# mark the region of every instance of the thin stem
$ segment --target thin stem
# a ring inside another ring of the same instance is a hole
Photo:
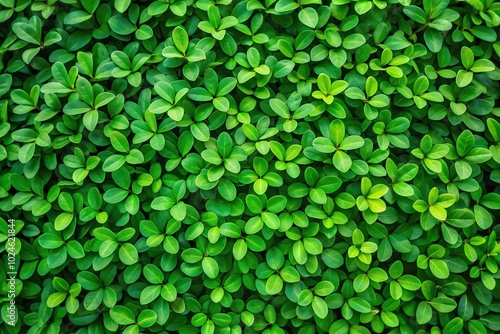
[[[426,23],[410,35],[410,38],[412,38],[412,37],[417,35],[418,33],[427,28],[428,24],[429,23]]]

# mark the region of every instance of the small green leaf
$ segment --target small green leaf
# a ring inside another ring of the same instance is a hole
[[[135,321],[135,317],[132,311],[126,307],[124,306],[114,306],[110,311],[110,315],[111,317],[117,324],[122,325],[129,325],[134,323]]]
[[[344,38],[342,42],[342,46],[346,49],[350,50],[359,48],[360,47],[366,43],[366,39],[365,38],[362,34],[358,33],[353,33]]]
[[[172,34],[172,38],[175,45],[178,50],[185,54],[188,48],[189,40],[188,34],[187,33],[185,29],[181,26],[177,26],[173,31]]]

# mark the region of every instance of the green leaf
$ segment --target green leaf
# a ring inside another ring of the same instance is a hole
[[[398,327],[399,325],[399,320],[395,313],[388,311],[382,311],[381,314],[381,318],[384,323],[385,324],[389,327]]]
[[[270,295],[275,295],[282,291],[283,285],[283,281],[282,279],[279,275],[275,274],[273,275],[272,275],[267,279],[265,287],[266,293]]]
[[[447,214],[446,209],[442,207],[438,206],[430,206],[429,209],[430,212],[433,217],[441,221],[446,220]]]
[[[288,118],[290,117],[290,113],[288,109],[288,108],[284,102],[280,100],[275,98],[270,100],[270,105],[273,111],[279,116],[284,118]]]
[[[368,287],[370,283],[370,281],[367,275],[366,274],[363,274],[359,275],[354,279],[353,284],[354,290],[359,293],[364,292]]]
[[[126,307],[124,306],[114,306],[110,311],[109,313],[111,317],[117,324],[122,325],[129,325],[135,323],[135,317],[132,311]]]
[[[115,131],[111,134],[110,138],[113,148],[119,152],[126,153],[130,151],[130,146],[126,138],[122,133]]]
[[[443,333],[450,334],[458,334],[463,328],[464,322],[461,318],[457,317],[452,320],[443,328]]]
[[[427,301],[422,301],[418,304],[416,312],[416,317],[417,323],[421,325],[427,323],[431,320],[432,316],[432,309],[429,302]]]
[[[330,86],[330,88],[328,92],[331,95],[337,95],[344,91],[348,86],[349,85],[346,81],[342,80],[335,80]]]
[[[124,189],[116,188],[112,188],[105,192],[103,196],[104,201],[111,204],[115,204],[120,202],[124,200],[128,195],[128,191]]]
[[[384,282],[388,279],[388,275],[387,274],[383,269],[379,268],[372,268],[367,273],[370,280],[377,282]]]
[[[426,29],[424,33],[424,39],[427,46],[431,52],[436,53],[440,51],[442,47],[443,41],[441,34],[441,32],[433,29]]]
[[[317,25],[319,20],[318,13],[313,8],[309,7],[307,7],[300,11],[298,15],[299,19],[302,23],[310,28],[314,29]]]
[[[41,24],[42,26],[41,20],[38,16],[34,16],[30,18],[29,23],[21,22],[17,22],[12,25],[12,29],[15,34],[21,39],[29,43],[40,45],[41,41]]]
[[[71,25],[75,25],[86,21],[93,17],[92,16],[92,15],[87,13],[87,12],[80,10],[76,10],[67,14],[64,18],[64,24]]]
[[[470,31],[474,36],[487,42],[491,42],[492,43],[496,41],[497,39],[497,34],[493,28],[485,26],[474,26],[474,27],[470,29]]]
[[[458,160],[460,161],[456,161],[454,166],[457,173],[457,174],[461,180],[469,178],[472,173],[472,169],[471,165],[466,162],[462,160]]]
[[[187,33],[185,29],[181,26],[177,26],[173,31],[172,34],[172,38],[175,45],[178,50],[185,54],[188,48],[189,40],[188,34]]]
[[[461,48],[461,59],[462,63],[466,70],[469,70],[473,64],[474,62],[474,55],[471,49],[465,46]]]
[[[55,249],[60,247],[60,246],[64,245],[64,241],[56,234],[50,234],[44,233],[46,234],[42,234],[38,239],[38,243],[39,242],[41,246],[47,249]]]
[[[445,261],[440,259],[430,259],[429,262],[429,266],[431,271],[434,276],[440,279],[445,279],[449,277],[449,270],[447,265]]]
[[[420,289],[421,285],[421,281],[417,277],[410,275],[404,275],[400,277],[399,276],[398,281],[403,288],[410,291],[416,291]]]
[[[470,68],[470,72],[471,71],[475,73],[479,73],[490,72],[495,70],[495,65],[490,60],[486,59],[479,59],[474,62]]]
[[[305,249],[308,253],[313,255],[317,255],[321,254],[323,250],[323,246],[319,240],[314,238],[304,238],[303,242],[304,244]]]
[[[143,268],[144,274],[144,276],[150,283],[155,284],[159,284],[163,283],[164,277],[164,275],[162,271],[156,266],[152,264],[148,264]]]
[[[364,145],[364,140],[362,137],[358,136],[349,136],[344,139],[339,147],[340,150],[352,150],[360,148]]]
[[[54,226],[57,231],[61,231],[67,228],[71,223],[73,221],[74,215],[73,213],[60,213],[62,214],[58,215],[54,222]]]
[[[157,314],[152,310],[146,309],[142,311],[141,312],[137,319],[137,324],[143,328],[148,328],[152,326],[156,323],[157,319]]]
[[[289,283],[295,283],[300,281],[300,275],[298,271],[294,268],[290,266],[286,266],[280,271],[280,275],[284,282]]]
[[[84,272],[79,272],[77,275],[77,282],[81,284],[82,288],[87,289],[85,290],[91,291],[99,289],[102,285],[102,284],[98,277],[93,273],[86,271],[82,271]]]
[[[352,165],[352,161],[349,155],[342,151],[336,151],[333,157],[333,164],[339,171],[343,173],[347,173],[350,169]]]
[[[66,299],[67,293],[63,292],[56,292],[52,294],[47,298],[47,306],[51,308],[53,308],[59,305]]]
[[[314,297],[311,304],[314,312],[319,318],[324,319],[327,317],[328,313],[328,308],[327,304],[323,299],[318,297],[319,296],[314,296]]]
[[[456,77],[456,83],[458,87],[465,87],[469,85],[472,81],[473,77],[473,73],[471,72],[467,72],[463,70],[459,70]]]
[[[438,312],[443,313],[449,313],[453,311],[457,306],[456,302],[452,299],[447,297],[437,297],[435,298],[434,298],[429,302]]]
[[[282,253],[278,248],[274,247],[270,249],[269,249],[267,253],[266,254],[266,259],[267,263],[271,269],[278,270],[283,266],[284,262],[284,257]]]
[[[296,241],[293,246],[292,249],[293,255],[298,264],[305,264],[307,260],[307,253],[304,247],[304,245],[302,241]]]
[[[117,11],[121,13],[123,13],[127,10],[131,3],[131,0],[115,0],[114,4]]]
[[[344,38],[342,42],[342,46],[346,49],[350,50],[359,48],[360,47],[366,43],[366,39],[365,38],[362,34],[358,33],[353,33]]]
[[[348,305],[354,310],[361,313],[368,313],[371,311],[371,307],[369,303],[365,300],[359,297],[352,297],[347,300]]]
[[[216,278],[219,272],[219,267],[217,263],[213,258],[209,257],[204,257],[202,261],[202,266],[204,273],[210,278]]]
[[[137,249],[131,244],[127,243],[120,245],[119,254],[120,260],[126,265],[131,265],[138,262],[139,259]]]
[[[480,199],[480,203],[484,206],[490,209],[496,210],[500,210],[500,195],[497,193],[489,193],[485,195]]]
[[[218,150],[222,158],[227,158],[231,152],[231,151],[233,147],[233,142],[230,136],[227,132],[222,132],[219,136],[217,140],[217,144]]]
[[[241,239],[236,241],[233,247],[233,254],[236,260],[238,260],[238,261],[244,258],[247,252],[248,248],[247,244],[246,244],[245,240],[244,240]]]
[[[473,134],[468,130],[464,130],[457,139],[456,146],[457,152],[460,157],[465,157],[473,147],[475,143],[475,140]]]
[[[473,147],[469,152],[465,158],[465,160],[469,163],[473,163],[477,164],[486,162],[491,159],[492,155],[491,151],[485,148],[477,147]]]
[[[410,5],[412,6],[405,6],[403,10],[404,13],[410,18],[414,21],[419,23],[424,24],[427,22],[427,16],[425,12],[419,7]]]
[[[322,153],[332,153],[336,151],[336,147],[335,146],[329,139],[322,137],[317,137],[319,138],[315,138],[312,144],[315,149]]]

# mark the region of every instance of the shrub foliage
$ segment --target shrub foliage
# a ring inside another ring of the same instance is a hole
[[[254,333],[358,333],[496,333],[500,331],[499,243],[500,175],[499,41],[500,3],[490,0],[243,0],[100,1],[96,0],[0,0],[0,247],[2,264],[8,263],[8,253],[16,252],[15,327],[10,325],[9,269],[0,267],[0,332],[5,333]],[[10,246],[8,219],[15,219],[16,245]]]

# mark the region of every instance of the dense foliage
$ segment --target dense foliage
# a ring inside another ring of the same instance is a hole
[[[9,219],[15,219],[15,297],[11,294],[8,268],[0,267],[0,333],[274,333],[367,333],[500,333],[500,237],[500,132],[499,43],[500,3],[493,0],[263,0],[169,0],[145,1],[117,0],[0,0],[0,250],[2,265],[14,249],[9,243]],[[9,324],[12,300],[16,308],[15,328]]]

